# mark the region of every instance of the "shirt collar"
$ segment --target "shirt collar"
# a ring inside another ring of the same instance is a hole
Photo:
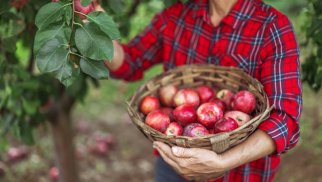
[[[254,11],[253,10],[254,6],[253,1],[261,1],[259,0],[238,0],[229,13],[229,14],[222,19],[222,23],[224,23],[230,26],[234,29],[235,29],[240,26],[243,22],[251,18],[252,15]],[[197,0],[196,5],[194,8],[194,16],[195,18],[202,17],[205,22],[210,23],[210,19],[208,1],[210,0]]]

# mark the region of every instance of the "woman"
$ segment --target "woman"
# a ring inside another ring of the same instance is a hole
[[[121,45],[115,41],[115,56],[111,62],[105,62],[113,77],[130,81],[134,81],[142,78],[143,72],[154,64],[162,63],[165,71],[184,64],[211,64],[240,67],[262,83],[269,98],[270,104],[275,106],[269,118],[260,125],[256,131],[246,141],[231,149],[221,154],[202,149],[191,149],[176,147],[171,147],[159,142],[154,142],[153,147],[158,150],[162,158],[158,159],[156,165],[156,181],[165,182],[176,182],[185,181],[185,178],[177,174],[173,169],[186,176],[197,176],[208,173],[228,171],[224,176],[216,181],[272,181],[280,162],[280,155],[295,146],[299,138],[299,120],[302,104],[302,91],[300,79],[300,73],[299,52],[292,26],[287,17],[273,8],[258,0],[191,0],[185,4],[177,3],[163,11],[154,17],[150,25],[127,45]]]

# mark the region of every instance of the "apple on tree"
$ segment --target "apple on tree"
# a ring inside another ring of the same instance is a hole
[[[76,13],[82,20],[86,19],[86,16],[85,15],[89,14],[91,12],[95,11],[95,8],[93,0],[90,4],[86,5],[88,6],[83,6],[80,1],[81,0],[74,0],[75,5],[75,9]],[[61,0],[52,0],[52,2],[58,2]],[[27,0],[13,0],[16,1],[29,1]]]
[[[169,124],[165,132],[166,135],[173,136],[178,136],[182,135],[183,131],[183,130],[182,126],[178,123],[177,122],[173,122]]]
[[[179,106],[184,104],[191,105],[196,107],[199,106],[200,102],[200,99],[198,94],[195,90],[191,89],[181,89],[175,94],[174,98],[174,102],[176,106]]]
[[[28,2],[30,0],[11,0],[10,2],[11,6],[17,8],[15,9],[20,9],[24,7]]]
[[[146,116],[145,123],[152,128],[159,131],[163,133],[167,128],[170,123],[170,118],[160,110],[155,110],[151,112]]]
[[[235,120],[236,121],[237,121],[239,127],[243,125],[248,122],[251,118],[249,115],[240,111],[229,111],[224,114],[224,118],[231,118]]]
[[[212,88],[207,85],[204,85],[197,87],[196,90],[199,96],[200,100],[201,103],[205,103],[209,101],[213,98],[215,94]]]
[[[179,123],[184,126],[189,125],[187,124],[193,123],[195,122],[197,117],[196,112],[194,106],[185,104],[183,105],[181,105],[175,108],[173,112],[174,119]]]
[[[160,108],[160,103],[158,98],[154,96],[147,96],[145,97],[144,97],[140,104],[140,109],[142,113],[147,114],[151,112],[152,111],[156,110]]]
[[[86,18],[83,14],[87,15],[88,14],[91,12],[93,12],[95,10],[94,3],[92,2],[88,5],[87,6],[83,6],[80,1],[81,0],[74,0],[76,13],[77,13],[79,17],[83,20],[83,19],[87,19]],[[78,13],[79,12],[81,13]]]
[[[198,122],[202,124],[204,126],[209,129],[213,128],[216,122],[224,116],[223,111],[221,107],[216,104],[211,102],[209,102],[202,104],[197,110],[197,118]]]
[[[246,90],[242,90],[235,94],[231,102],[231,104],[232,110],[236,110],[241,111],[245,113],[249,114],[253,112],[256,106],[256,99],[253,93],[250,92]]]
[[[209,131],[202,125],[198,123],[192,123],[184,127],[183,137],[184,136],[193,137],[201,137],[205,136],[209,134]]]

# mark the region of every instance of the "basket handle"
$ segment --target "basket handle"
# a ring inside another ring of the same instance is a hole
[[[218,135],[216,135],[210,138],[210,141],[212,145],[212,150],[217,152],[220,153],[224,152],[225,150],[229,148],[230,144],[229,135],[228,133],[222,133]]]

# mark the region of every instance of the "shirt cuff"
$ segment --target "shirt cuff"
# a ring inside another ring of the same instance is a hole
[[[261,123],[258,127],[258,128],[268,134],[273,140],[275,144],[276,148],[275,154],[274,152],[273,155],[279,155],[286,152],[287,145],[288,141],[288,135],[289,131],[288,130],[286,121],[281,117],[279,117],[276,113],[272,113],[270,117],[271,118],[269,118]]]
[[[124,79],[129,75],[130,71],[130,67],[129,63],[128,63],[124,60],[122,65],[117,69],[112,71],[110,71],[110,76],[113,78],[120,79]]]

